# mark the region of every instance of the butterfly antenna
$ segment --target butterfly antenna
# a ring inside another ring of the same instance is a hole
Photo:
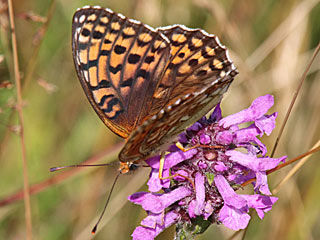
[[[118,172],[118,173],[113,183],[111,188],[106,202],[103,210],[97,222],[93,228],[91,232],[93,234],[95,234],[97,229],[98,225],[100,222],[105,212],[109,202],[114,189],[116,183],[121,173],[122,172]]]
[[[86,164],[73,165],[58,167],[54,167],[50,168],[50,172],[54,172],[60,170],[68,168],[84,167],[92,167],[107,166],[113,165],[113,163],[106,163],[104,164],[92,164],[94,165]]]

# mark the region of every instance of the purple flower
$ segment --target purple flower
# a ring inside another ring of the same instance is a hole
[[[275,126],[276,113],[266,115],[269,108],[273,106],[273,98],[270,94],[255,99],[250,107],[238,113],[222,118],[219,104],[208,119],[204,117],[197,122],[180,135],[179,142],[186,148],[193,148],[184,152],[174,145],[170,147],[170,153],[166,155],[163,173],[163,177],[173,176],[169,179],[159,180],[159,156],[151,158],[146,161],[151,168],[148,184],[150,192],[139,192],[128,197],[131,202],[141,205],[148,215],[135,230],[132,235],[133,239],[153,239],[161,232],[172,224],[176,224],[179,232],[183,225],[194,226],[192,234],[202,233],[212,223],[223,224],[227,227],[234,230],[244,229],[250,220],[249,209],[254,208],[261,220],[265,213],[271,209],[277,198],[272,196],[268,186],[266,171],[274,168],[281,162],[285,161],[286,157],[274,158],[267,157],[267,148],[258,138],[265,134],[270,135]],[[254,194],[250,195],[241,195],[236,193],[241,184],[252,178],[257,178],[253,184]],[[251,123],[248,127],[239,128],[241,123]]]
[[[251,195],[238,195],[229,184],[227,180],[221,175],[217,175],[215,178],[215,184],[225,203],[219,213],[219,220],[227,227],[232,229],[236,231],[242,229],[246,227],[250,219],[248,212],[248,208],[253,208],[257,211],[258,215],[261,219],[264,217],[264,212],[271,210],[272,205],[277,201],[277,197],[271,197],[257,194]]]

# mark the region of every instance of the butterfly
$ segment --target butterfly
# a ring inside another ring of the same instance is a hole
[[[72,25],[72,50],[75,67],[82,86],[89,101],[100,118],[108,128],[121,137],[127,140],[119,155],[121,173],[127,173],[142,161],[158,153],[187,127],[199,119],[208,112],[219,102],[238,72],[229,57],[227,50],[219,41],[217,36],[209,34],[200,29],[191,29],[182,25],[154,28],[135,20],[129,19],[106,8],[86,6],[77,10],[74,15]]]

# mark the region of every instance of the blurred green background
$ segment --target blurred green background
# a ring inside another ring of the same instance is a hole
[[[318,0],[266,0],[262,1],[252,0],[243,1],[183,0],[167,1],[149,0],[127,1],[123,0],[111,1],[14,0],[14,9],[20,69],[22,77],[25,122],[24,126],[30,185],[37,190],[49,179],[56,184],[44,186],[42,191],[31,196],[32,221],[34,239],[92,239],[90,232],[105,203],[107,193],[117,172],[117,165],[109,167],[72,169],[54,173],[49,172],[49,167],[77,164],[89,159],[95,163],[117,161],[117,155],[124,141],[115,135],[104,126],[88,103],[77,78],[72,59],[71,46],[71,20],[76,9],[85,5],[100,5],[155,27],[176,24],[183,24],[189,27],[204,29],[219,36],[222,43],[228,47],[231,56],[240,72],[222,102],[223,115],[231,114],[249,106],[252,100],[260,95],[271,94],[275,95],[275,105],[271,110],[279,112],[277,127],[271,136],[262,140],[271,150],[299,80],[320,38],[320,5]],[[0,0],[0,85],[0,171],[0,239],[25,239],[24,200],[1,202],[13,196],[23,188],[21,146],[18,133],[19,124],[15,108],[16,94],[14,83],[11,44],[6,1]],[[255,217],[245,239],[320,239],[320,181],[319,154],[314,154],[304,166],[282,186],[277,195],[280,199],[262,222]],[[275,156],[288,155],[289,159],[307,151],[319,140],[320,132],[320,57],[318,56],[313,64],[292,112]],[[141,209],[126,200],[129,194],[146,189],[145,184],[149,169],[142,169],[135,173],[120,178],[105,216],[94,239],[130,239],[130,235],[145,215]],[[226,239],[234,233],[223,227],[213,226],[198,239]],[[287,175],[291,166],[272,174],[269,181],[272,189]],[[172,239],[174,228],[169,228],[157,239]],[[30,12],[33,17],[40,16],[44,17],[30,20]],[[47,23],[43,23],[51,11]]]

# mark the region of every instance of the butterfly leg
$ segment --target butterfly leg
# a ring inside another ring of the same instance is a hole
[[[161,154],[159,166],[159,179],[163,180],[164,179],[163,176],[164,163],[165,159],[165,152],[161,152]]]
[[[173,175],[171,175],[167,177],[163,177],[163,173],[165,157],[165,152],[162,152],[161,155],[159,166],[159,178],[160,180],[173,179],[175,177],[179,176],[186,179],[187,180],[192,184],[193,188],[194,190],[195,188],[195,186],[193,181],[188,177],[178,173],[176,173]]]
[[[205,148],[216,149],[220,149],[224,148],[224,146],[220,146],[216,145],[212,146],[208,145],[197,144],[193,146],[185,148],[180,142],[177,142],[176,145],[181,151],[186,152],[192,149],[197,148]]]
[[[185,148],[180,142],[177,142],[176,145],[181,151],[186,152],[189,150],[193,149],[197,147],[197,145],[190,147]]]

